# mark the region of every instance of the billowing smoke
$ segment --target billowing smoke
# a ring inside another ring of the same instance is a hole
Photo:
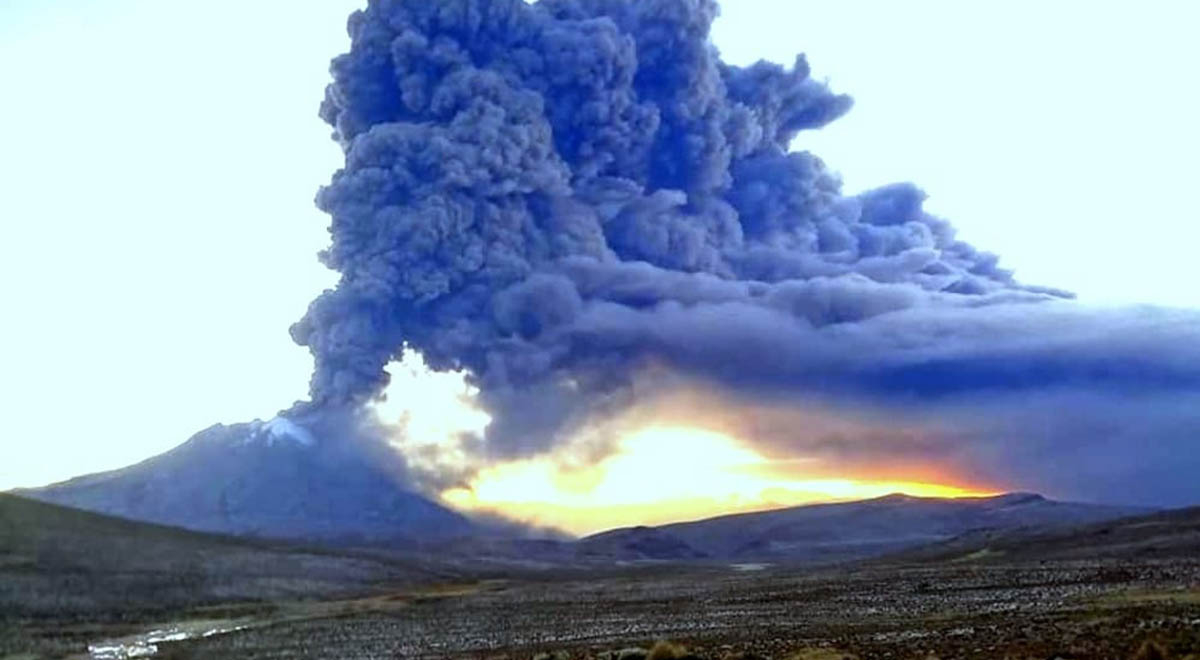
[[[361,406],[387,386],[386,365],[411,347],[436,369],[467,370],[493,420],[485,442],[490,456],[511,456],[545,449],[585,418],[628,404],[629,384],[650,365],[747,396],[810,392],[875,399],[934,398],[967,389],[1005,392],[1029,384],[1066,387],[1085,381],[1116,392],[1141,376],[1174,387],[1200,386],[1197,350],[1169,351],[1196,338],[1194,317],[1166,328],[1169,344],[1143,342],[1132,330],[1111,344],[1094,332],[1093,313],[1077,310],[1062,292],[1021,285],[989,255],[957,239],[950,224],[923,211],[923,193],[911,184],[896,184],[853,197],[842,194],[838,177],[803,146],[803,131],[821,128],[850,110],[851,101],[812,77],[803,56],[789,67],[763,62],[744,68],[725,64],[708,38],[718,5],[711,0],[374,0],[350,18],[351,51],[335,59],[321,113],[345,151],[345,164],[316,200],[331,217],[332,243],[321,259],[342,275],[337,287],[318,298],[291,333],[316,359],[310,392],[315,406]]]

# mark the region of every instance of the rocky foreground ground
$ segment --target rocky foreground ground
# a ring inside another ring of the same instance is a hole
[[[0,660],[121,660],[132,657],[223,659],[511,658],[637,660],[754,658],[778,660],[1008,658],[1181,659],[1200,654],[1200,508],[1172,511],[1072,527],[983,530],[880,559],[822,567],[737,559],[561,561],[474,552],[468,557],[371,549],[310,548],[203,534],[122,520],[0,495]]]
[[[303,604],[234,633],[161,646],[165,658],[603,658],[626,660],[679,657],[829,660],[836,658],[1181,658],[1200,653],[1200,560],[1041,562],[1007,565],[979,557],[933,566],[884,565],[820,570],[775,566],[641,567],[606,577],[493,580],[447,588],[323,604],[307,613]],[[649,651],[660,640],[670,640],[678,645]]]

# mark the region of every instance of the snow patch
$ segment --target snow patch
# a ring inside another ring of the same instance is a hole
[[[267,422],[264,427],[271,438],[267,441],[271,444],[273,440],[287,438],[306,446],[310,446],[315,444],[315,439],[311,433],[305,428],[285,418],[279,417],[275,417]]]
[[[281,417],[276,417],[264,422],[257,420],[250,424],[251,432],[245,439],[244,444],[249,444],[256,441],[266,442],[267,446],[273,446],[278,442],[290,442],[304,446],[312,446],[316,443],[316,439],[308,429],[288,419]]]

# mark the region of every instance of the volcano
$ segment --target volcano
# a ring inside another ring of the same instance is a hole
[[[386,447],[316,437],[309,429],[279,416],[271,420],[209,427],[173,450],[124,469],[85,476],[20,493],[34,499],[123,518],[208,532],[337,544],[403,545],[445,540],[472,533],[475,527],[469,519],[420,495],[405,483],[398,455],[389,461]]]

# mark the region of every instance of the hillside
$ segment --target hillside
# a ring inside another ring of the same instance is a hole
[[[1092,560],[1101,559],[1143,560],[1187,558],[1194,560],[1200,557],[1200,506],[1068,527],[991,530],[968,533],[941,543],[899,554],[888,559],[927,561],[1000,561]]]
[[[606,558],[628,560],[650,559],[655,560],[688,560],[709,558],[706,554],[690,546],[675,536],[658,528],[639,526],[640,527],[618,529],[589,536],[577,542],[575,547],[577,556],[584,558]]]
[[[374,557],[341,555],[322,551],[231,538],[130,521],[40,502],[0,493],[0,618],[42,617],[104,619],[139,612],[168,610],[210,603],[265,600],[301,596],[323,596],[426,581],[439,577],[431,567],[415,561],[396,561]]]
[[[476,531],[468,519],[414,492],[405,485],[401,459],[383,447],[336,438],[317,438],[309,429],[281,417],[266,422],[210,427],[171,451],[123,469],[81,477],[42,488],[18,491],[23,496],[66,506],[141,521],[224,534],[351,545],[399,545],[458,537]]]
[[[1143,509],[1052,501],[1035,494],[1014,493],[991,497],[944,499],[894,495],[863,501],[812,505],[726,516],[649,528],[631,528],[610,531],[583,539],[581,545],[597,544],[604,548],[645,546],[649,541],[658,558],[684,559],[700,556],[718,559],[747,559],[785,561],[842,561],[877,556],[906,549],[945,541],[973,530],[989,529],[1038,528],[1089,523],[1147,512]]]

